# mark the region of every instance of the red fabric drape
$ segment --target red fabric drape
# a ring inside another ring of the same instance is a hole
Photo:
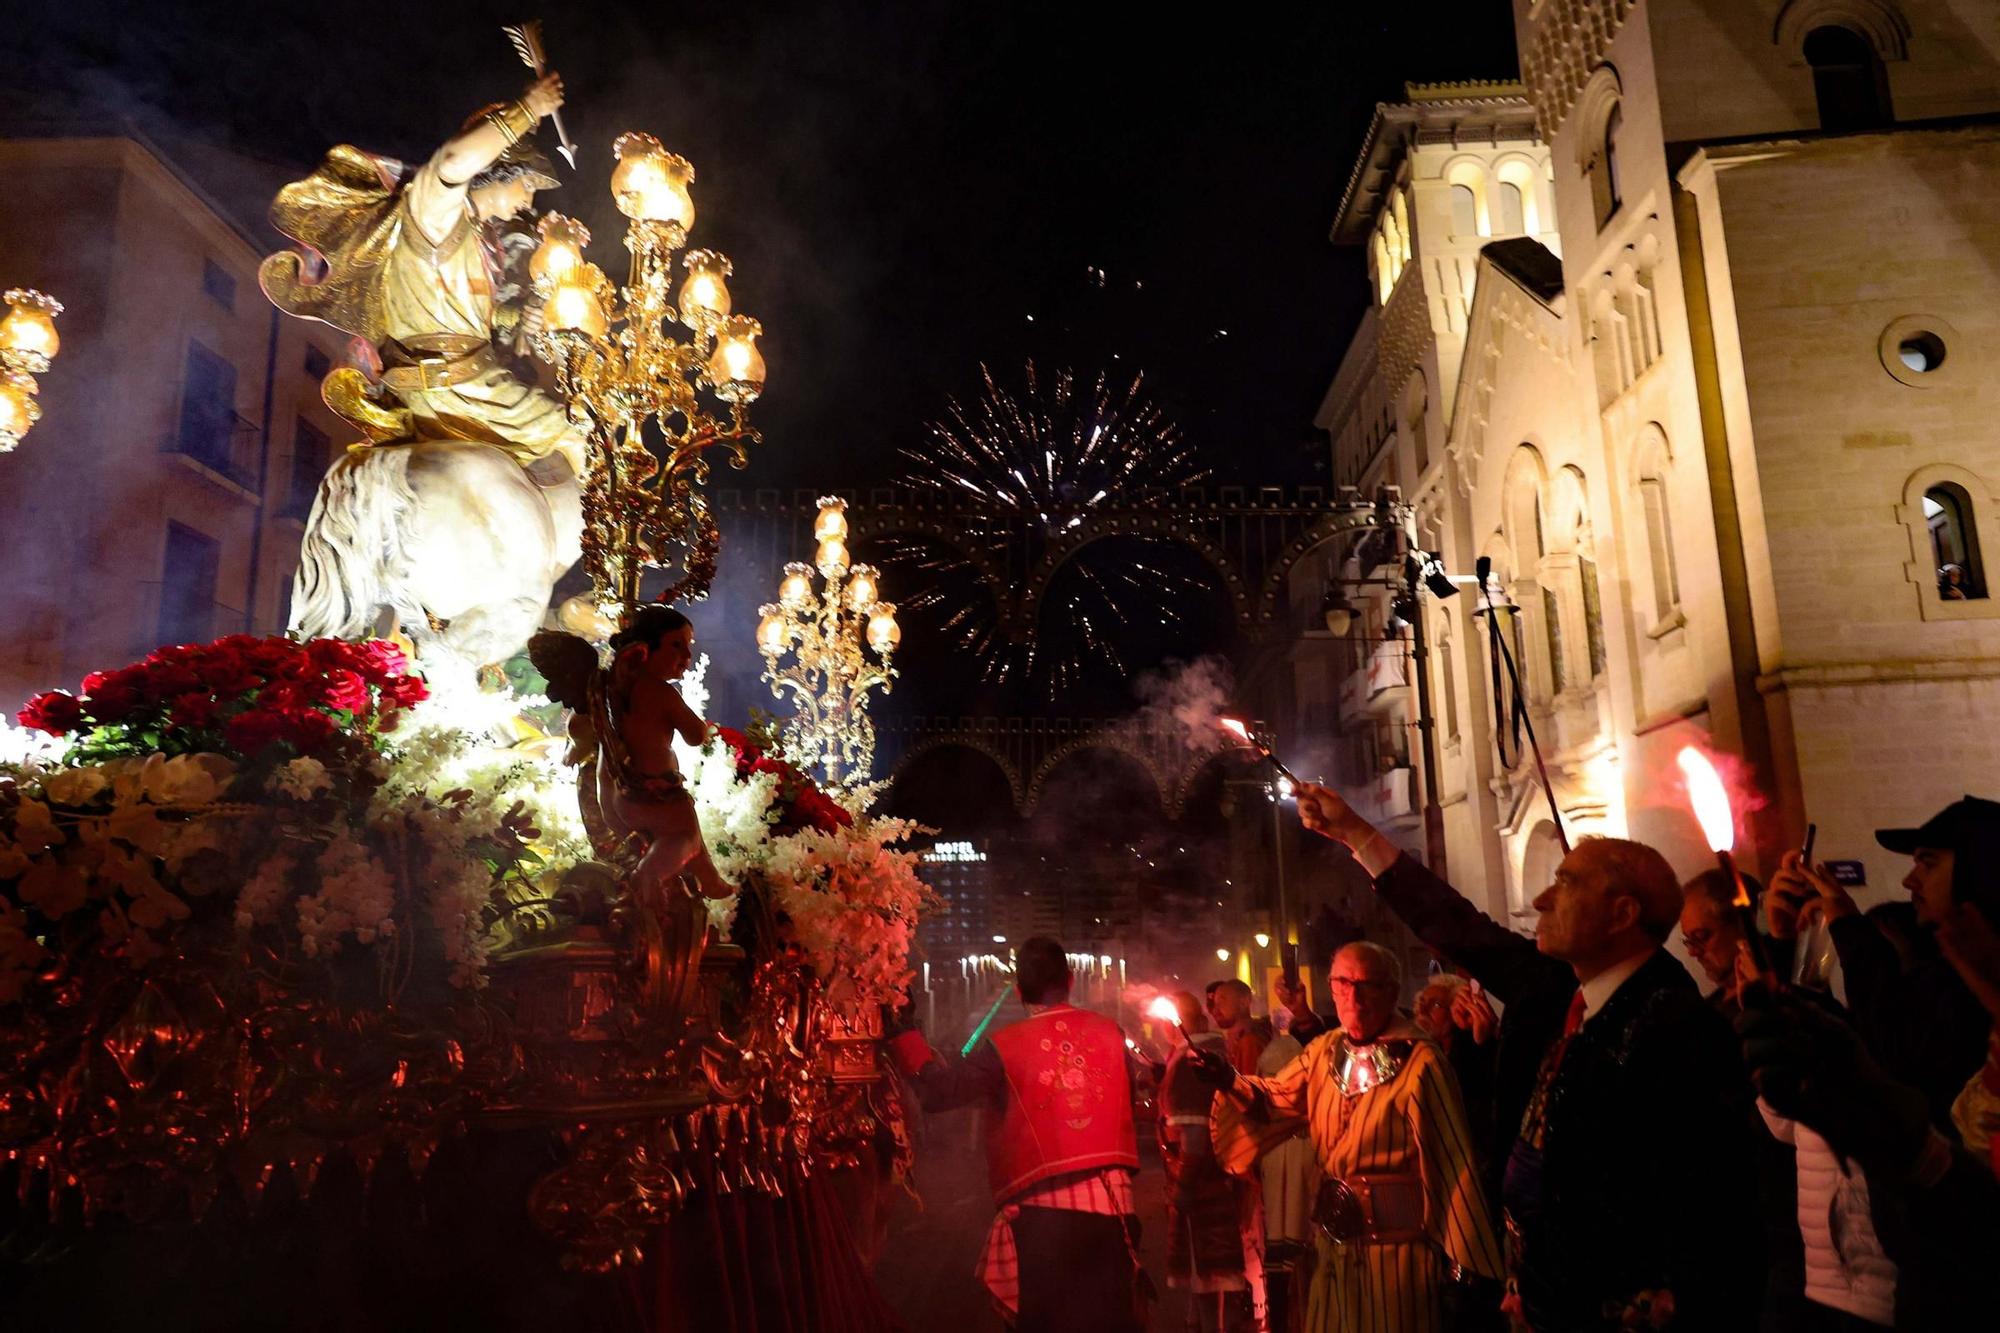
[[[862,1260],[830,1174],[821,1171],[805,1177],[789,1166],[782,1177],[785,1195],[775,1199],[747,1189],[720,1192],[711,1167],[702,1188],[662,1230],[655,1244],[653,1333],[903,1333],[905,1326],[881,1295]]]

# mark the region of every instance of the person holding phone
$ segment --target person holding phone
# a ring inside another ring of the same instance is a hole
[[[1980,904],[1992,920],[2000,921],[2000,876],[1994,875],[1993,841],[2000,836],[2000,803],[1966,795],[1916,827],[1878,829],[1877,840],[1886,849],[1912,857],[1901,886],[1910,894],[1920,928],[1913,961],[1907,967],[1891,940],[1870,920],[1825,864],[1806,866],[1799,851],[1785,853],[1767,896],[1767,918],[1776,937],[1788,941],[1814,916],[1825,919],[1844,974],[1849,1008],[1859,1033],[1890,1073],[1924,1092],[1935,1125],[1952,1135],[1951,1105],[1986,1060],[1992,1017],[1944,953],[1938,939],[1960,905]]]

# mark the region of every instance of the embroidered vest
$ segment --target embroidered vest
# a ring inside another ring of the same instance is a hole
[[[1138,1168],[1138,1159],[1123,1033],[1112,1020],[1065,1004],[999,1030],[991,1037],[1007,1078],[1007,1099],[1001,1111],[989,1112],[986,1137],[990,1180],[995,1200],[1003,1202],[1035,1184],[1056,1176],[1103,1167]]]

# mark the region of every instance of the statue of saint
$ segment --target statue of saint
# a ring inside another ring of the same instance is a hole
[[[560,75],[540,77],[515,101],[486,108],[416,168],[345,145],[334,148],[313,174],[279,191],[271,220],[298,247],[265,258],[259,278],[269,298],[285,313],[323,321],[353,336],[351,360],[327,376],[323,396],[363,437],[325,478],[308,524],[294,596],[295,631],[353,638],[399,625],[424,658],[455,657],[474,667],[505,659],[541,624],[554,583],[580,555],[586,439],[560,401],[516,376],[511,357],[540,323],[538,302],[509,302],[498,226],[529,211],[537,191],[558,185],[550,162],[534,145],[534,128],[564,102]]]
[[[548,680],[550,697],[572,710],[570,763],[580,764],[579,793],[585,823],[599,856],[627,868],[632,890],[654,894],[686,875],[705,897],[722,898],[735,892],[715,868],[700,830],[695,804],[683,781],[673,747],[675,736],[695,747],[708,738],[709,724],[692,711],[674,686],[693,661],[693,625],[677,610],[653,603],[640,609],[610,641],[614,659],[609,669],[599,668],[596,649],[577,636],[556,630],[539,633],[529,643],[530,658]]]

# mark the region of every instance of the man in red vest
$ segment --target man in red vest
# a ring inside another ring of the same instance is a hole
[[[1068,1004],[1071,976],[1064,949],[1056,940],[1035,936],[1017,948],[1016,989],[1028,1018],[999,1029],[963,1061],[947,1063],[912,1029],[891,1040],[890,1050],[927,1112],[974,1104],[984,1108],[991,1187],[999,1210],[977,1271],[1017,1333],[1141,1333],[1146,1282],[1137,1255],[1138,1228],[1132,1182],[1138,1163],[1128,1059],[1122,1031],[1112,1020]]]

